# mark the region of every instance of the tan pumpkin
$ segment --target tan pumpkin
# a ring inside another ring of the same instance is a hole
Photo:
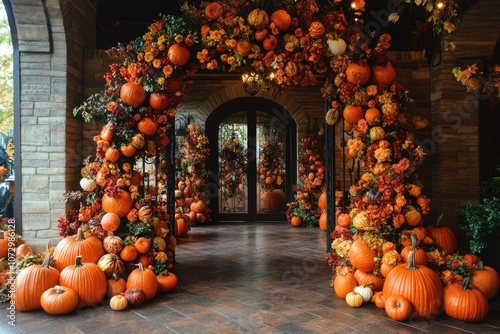
[[[335,56],[344,54],[347,49],[347,47],[346,42],[341,38],[337,38],[339,39],[329,39],[327,40],[327,44],[332,55]]]
[[[314,38],[312,39],[317,39],[324,35],[325,31],[325,27],[324,26],[321,22],[317,21],[313,21],[309,26],[308,29],[310,37]]]
[[[261,28],[265,28],[269,23],[269,17],[266,11],[259,9],[254,9],[249,13],[247,17],[247,21],[248,25],[254,28],[260,29]]]
[[[111,298],[109,304],[111,309],[115,310],[116,311],[120,311],[126,309],[128,305],[128,301],[125,296],[119,294],[112,297]]]
[[[369,133],[370,135],[370,139],[373,141],[377,141],[385,138],[386,136],[385,130],[381,127],[379,126],[375,126],[371,128]]]

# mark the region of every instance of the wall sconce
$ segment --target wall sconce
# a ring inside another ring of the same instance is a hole
[[[265,92],[271,88],[272,81],[274,77],[274,73],[271,73],[265,77],[262,75],[253,71],[249,72],[244,72],[242,76],[242,81],[244,90],[249,94],[253,96],[256,95],[262,88]]]

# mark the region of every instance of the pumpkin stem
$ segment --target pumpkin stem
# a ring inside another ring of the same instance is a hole
[[[81,261],[82,256],[81,255],[77,255],[79,256],[76,256],[75,263],[75,267],[79,267],[83,266],[82,262]]]
[[[119,279],[118,270],[117,270],[112,274],[112,278],[116,281]]]
[[[415,252],[413,251],[409,251],[407,260],[407,264],[406,269],[411,270],[418,270],[418,268],[415,263]]]
[[[78,228],[77,232],[77,236],[76,240],[78,241],[82,241],[85,240],[84,234],[82,229],[80,228]]]
[[[57,294],[61,294],[63,292],[60,286],[58,285],[57,284],[54,288]]]
[[[48,251],[45,256],[44,260],[41,266],[45,268],[49,268],[49,263],[51,255]]]
[[[411,249],[417,249],[418,247],[418,241],[415,235],[413,233],[410,235],[411,239]]]
[[[441,213],[437,219],[436,223],[436,227],[440,227],[442,218],[443,218],[444,214],[445,213]]]
[[[461,289],[464,290],[470,290],[469,284],[470,278],[470,277],[465,277],[463,281],[462,280]]]
[[[143,264],[139,262],[139,263],[136,264],[136,267],[137,265],[140,271],[144,271],[144,269]]]
[[[482,271],[486,270],[484,268],[484,264],[482,260],[478,262],[477,266],[477,270]]]

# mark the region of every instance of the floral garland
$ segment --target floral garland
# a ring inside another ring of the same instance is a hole
[[[204,186],[209,178],[204,169],[204,163],[206,158],[210,152],[210,147],[208,139],[194,124],[189,124],[187,128],[188,132],[188,137],[184,142],[177,141],[178,147],[176,151],[176,181],[175,185],[176,189],[176,204],[183,214],[190,212],[190,206],[193,201],[203,200],[206,204],[209,204],[209,198],[204,191]],[[192,215],[193,220],[203,223],[210,219],[210,207],[207,205],[204,211]]]
[[[459,66],[452,69],[452,72],[455,77],[462,85],[466,87],[467,92],[473,92],[483,98],[489,98],[494,105],[500,98],[500,64],[495,64],[489,69],[489,73],[486,75],[483,71],[478,68],[477,64],[472,64],[463,69]]]
[[[283,143],[273,140],[262,142],[260,146],[259,161],[257,165],[258,177],[262,190],[271,191],[284,188],[284,170]]]
[[[297,216],[301,217],[306,226],[310,227],[318,225],[319,218],[321,214],[321,210],[318,205],[318,201],[321,194],[326,189],[325,168],[323,161],[324,157],[322,153],[323,151],[318,137],[323,134],[322,130],[317,133],[313,133],[306,137],[301,139],[300,143],[299,158],[299,167],[298,184],[293,187],[295,194],[295,201],[287,204],[287,218],[290,222],[291,216]]]
[[[224,196],[231,198],[242,195],[242,188],[246,181],[246,175],[248,163],[247,153],[245,148],[237,137],[232,137],[225,142],[220,153],[220,170],[224,172],[219,177],[219,181],[222,188]]]

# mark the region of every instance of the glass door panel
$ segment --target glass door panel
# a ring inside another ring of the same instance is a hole
[[[243,111],[232,115],[226,118],[219,124],[218,133],[218,146],[219,158],[218,163],[219,169],[218,173],[219,177],[218,206],[219,213],[225,214],[229,213],[234,214],[245,214],[249,212],[248,201],[248,180],[247,176],[248,160],[247,154],[248,144],[248,134],[247,115]]]
[[[279,121],[276,117],[268,113],[258,111],[256,114],[256,146],[257,150],[256,161],[256,171],[257,175],[256,184],[256,205],[257,214],[279,213],[285,211],[285,196],[284,194],[286,181],[286,154],[286,129],[283,123]]]

